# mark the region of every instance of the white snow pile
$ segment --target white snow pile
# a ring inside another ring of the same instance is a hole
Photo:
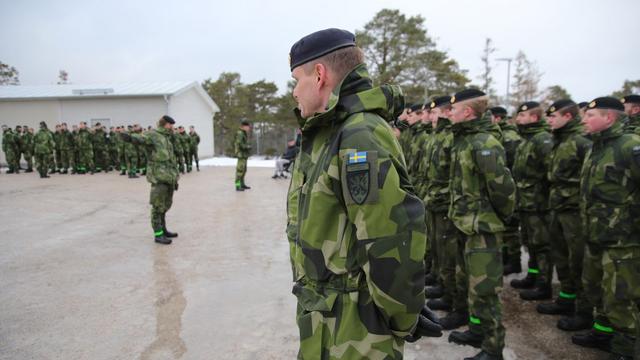
[[[237,158],[221,157],[211,157],[213,158],[204,159],[199,161],[199,166],[230,166],[235,167],[237,164]],[[258,167],[275,168],[275,159],[267,159],[263,156],[253,156],[248,159],[247,167]]]

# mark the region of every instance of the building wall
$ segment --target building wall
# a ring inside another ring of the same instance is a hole
[[[199,134],[201,141],[198,150],[199,158],[211,157],[214,153],[213,120],[213,112],[193,87],[188,90],[169,98],[169,115],[173,117],[176,121],[176,125],[180,125],[184,126],[186,131],[189,131],[188,127],[192,125],[195,127],[195,131]]]

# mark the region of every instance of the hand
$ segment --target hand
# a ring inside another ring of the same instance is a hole
[[[178,183],[175,183],[174,188],[175,191],[178,191],[178,187],[179,187]]]
[[[425,305],[418,317],[418,323],[414,332],[414,333],[409,336],[405,337],[406,341],[411,343],[416,341],[423,336],[430,337],[442,337],[442,328],[439,323],[439,320],[436,314],[432,311]]]

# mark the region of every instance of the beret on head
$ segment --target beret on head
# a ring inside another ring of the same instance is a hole
[[[627,95],[621,99],[621,101],[623,104],[627,103],[640,104],[640,95]]]
[[[622,102],[616,98],[612,97],[599,97],[590,102],[587,109],[607,109],[620,111],[624,112],[624,106]]]
[[[577,104],[573,101],[569,99],[563,99],[556,101],[550,105],[546,112],[547,116],[548,116],[557,111],[567,107],[576,105]]]
[[[251,123],[247,121],[242,121],[241,124],[241,126],[251,126]]]
[[[450,105],[451,103],[451,96],[445,95],[447,96],[440,96],[433,98],[429,106],[431,109],[445,105]]]
[[[330,28],[312,33],[304,37],[292,45],[290,52],[290,66],[291,72],[295,68],[308,62],[314,60],[332,52],[342,48],[356,46],[354,34],[348,31],[334,28]]]
[[[415,103],[417,104],[411,104],[411,106],[409,107],[411,110],[411,112],[421,111],[423,108],[423,104],[419,103]]]
[[[500,106],[496,106],[489,109],[489,110],[493,116],[498,116],[505,117],[507,116],[507,112],[506,108]]]
[[[534,101],[530,101],[522,104],[518,107],[517,113],[530,110],[535,108],[540,107],[540,103]]]
[[[466,89],[461,91],[457,93],[450,99],[450,103],[453,104],[472,99],[482,97],[487,95],[483,92],[477,89],[471,88],[470,89]]]
[[[163,115],[165,116],[162,116],[159,122],[160,125],[163,126],[168,123],[171,124],[175,124],[175,120],[169,116],[167,115]],[[138,125],[137,123],[136,126]]]
[[[578,107],[581,109],[586,108],[588,104],[588,102],[584,101],[586,102],[582,102],[578,103]]]

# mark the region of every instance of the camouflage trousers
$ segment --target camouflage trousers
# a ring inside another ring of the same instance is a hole
[[[594,316],[594,329],[606,332],[612,332],[609,320],[604,311],[603,302],[603,288],[602,283],[604,274],[603,269],[603,250],[600,245],[592,243],[587,243],[585,247],[582,276],[582,283],[584,298],[591,312],[595,311]]]
[[[198,151],[198,147],[196,146],[194,147],[192,147],[190,152],[191,156],[191,159],[189,160],[189,164],[192,164],[194,160],[197,166],[199,164]]]
[[[97,148],[94,148],[95,167],[96,171],[106,170],[109,169],[110,165],[110,160],[108,150],[106,147],[101,147]]]
[[[73,151],[72,149],[61,149],[60,154],[60,160],[58,165],[60,170],[65,170],[69,168],[74,168],[75,166]]]
[[[469,329],[476,334],[483,335],[482,349],[491,354],[501,354],[504,347],[505,329],[502,323],[501,305],[499,295],[502,290],[503,277],[502,248],[502,233],[491,234],[487,233],[470,235],[460,234],[464,240],[463,255],[462,264],[463,268],[458,270],[457,278],[462,284],[466,284],[468,294],[467,298],[470,317],[469,322]],[[459,256],[462,251],[458,251]],[[457,296],[462,295],[458,292]]]
[[[504,260],[508,262],[520,262],[521,256],[521,245],[520,220],[516,213],[509,221],[505,223],[505,230],[503,234],[503,239],[506,258]]]
[[[444,294],[442,299],[448,303],[451,303],[457,300],[466,301],[457,296],[456,285],[456,256],[458,249],[458,231],[454,224],[448,217],[446,212],[435,212],[432,216],[433,242],[436,248],[436,254],[438,254],[438,261],[433,263],[438,265],[438,273],[440,276],[441,282],[444,288]]]
[[[584,301],[581,281],[585,244],[585,238],[582,229],[579,210],[569,211],[556,211],[552,212],[549,227],[549,231],[551,238],[552,259],[558,275],[561,285],[559,298],[570,301],[576,300],[576,311],[581,313],[590,311],[588,303]]]
[[[530,255],[529,268],[529,273],[537,274],[539,281],[551,282],[552,278],[553,265],[551,257],[551,245],[548,227],[548,215],[541,213],[525,212],[521,212],[520,215],[522,230],[522,240],[524,245],[526,245]]]
[[[238,158],[237,161],[236,173],[235,182],[236,187],[239,187],[245,184],[244,180],[247,170],[247,158]]]
[[[151,184],[150,197],[150,205],[152,206],[151,213],[151,225],[155,235],[159,236],[163,234],[164,222],[164,218],[167,211],[171,208],[174,189],[174,184],[169,184],[159,183],[157,184]]]
[[[42,152],[36,152],[35,154],[36,166],[37,169],[40,174],[46,174],[49,169],[50,164],[51,154],[50,153]]]
[[[180,172],[184,172],[184,162],[185,164],[184,153],[182,152],[175,152],[177,165]]]
[[[137,162],[139,169],[140,169],[144,172],[146,172],[147,162],[147,158],[143,148],[138,151],[138,164]]]
[[[78,154],[79,158],[78,160],[77,167],[79,172],[85,172],[88,170],[94,170],[94,160],[93,149],[89,148],[85,149],[80,149]]]
[[[51,164],[52,169],[60,169],[62,166],[62,160],[61,149],[56,146],[56,148],[53,154],[54,154],[54,159],[52,163]]]
[[[318,306],[318,303],[305,302],[299,294],[296,318],[300,336],[300,345],[297,359],[306,360],[314,360],[335,359],[345,360],[376,359],[403,359],[404,340],[393,335],[380,321],[381,317],[377,313],[370,313],[375,310],[370,297],[366,289],[357,291],[345,292],[329,295],[328,299],[336,298],[333,302],[327,301]]]
[[[134,151],[125,151],[125,161],[127,170],[129,174],[134,174],[137,172],[138,166],[138,156],[136,152]]]
[[[603,253],[603,266],[604,276],[603,280],[604,296],[604,310],[615,331],[612,343],[612,353],[634,357],[634,344],[637,340],[637,332],[640,328],[639,320],[640,298],[640,246],[628,248],[606,248]]]
[[[33,153],[30,151],[23,151],[22,154],[27,164],[27,168],[30,169],[34,168],[33,167]]]
[[[6,161],[10,170],[19,170],[19,154],[16,154],[16,152],[12,150],[7,150],[9,151],[5,151],[5,155]]]
[[[425,250],[425,269],[426,273],[432,273],[437,282],[441,284],[442,280],[440,274],[440,267],[439,267],[437,250],[436,242],[435,227],[434,223],[435,216],[433,212],[428,209],[425,209],[426,237],[427,238]]]

